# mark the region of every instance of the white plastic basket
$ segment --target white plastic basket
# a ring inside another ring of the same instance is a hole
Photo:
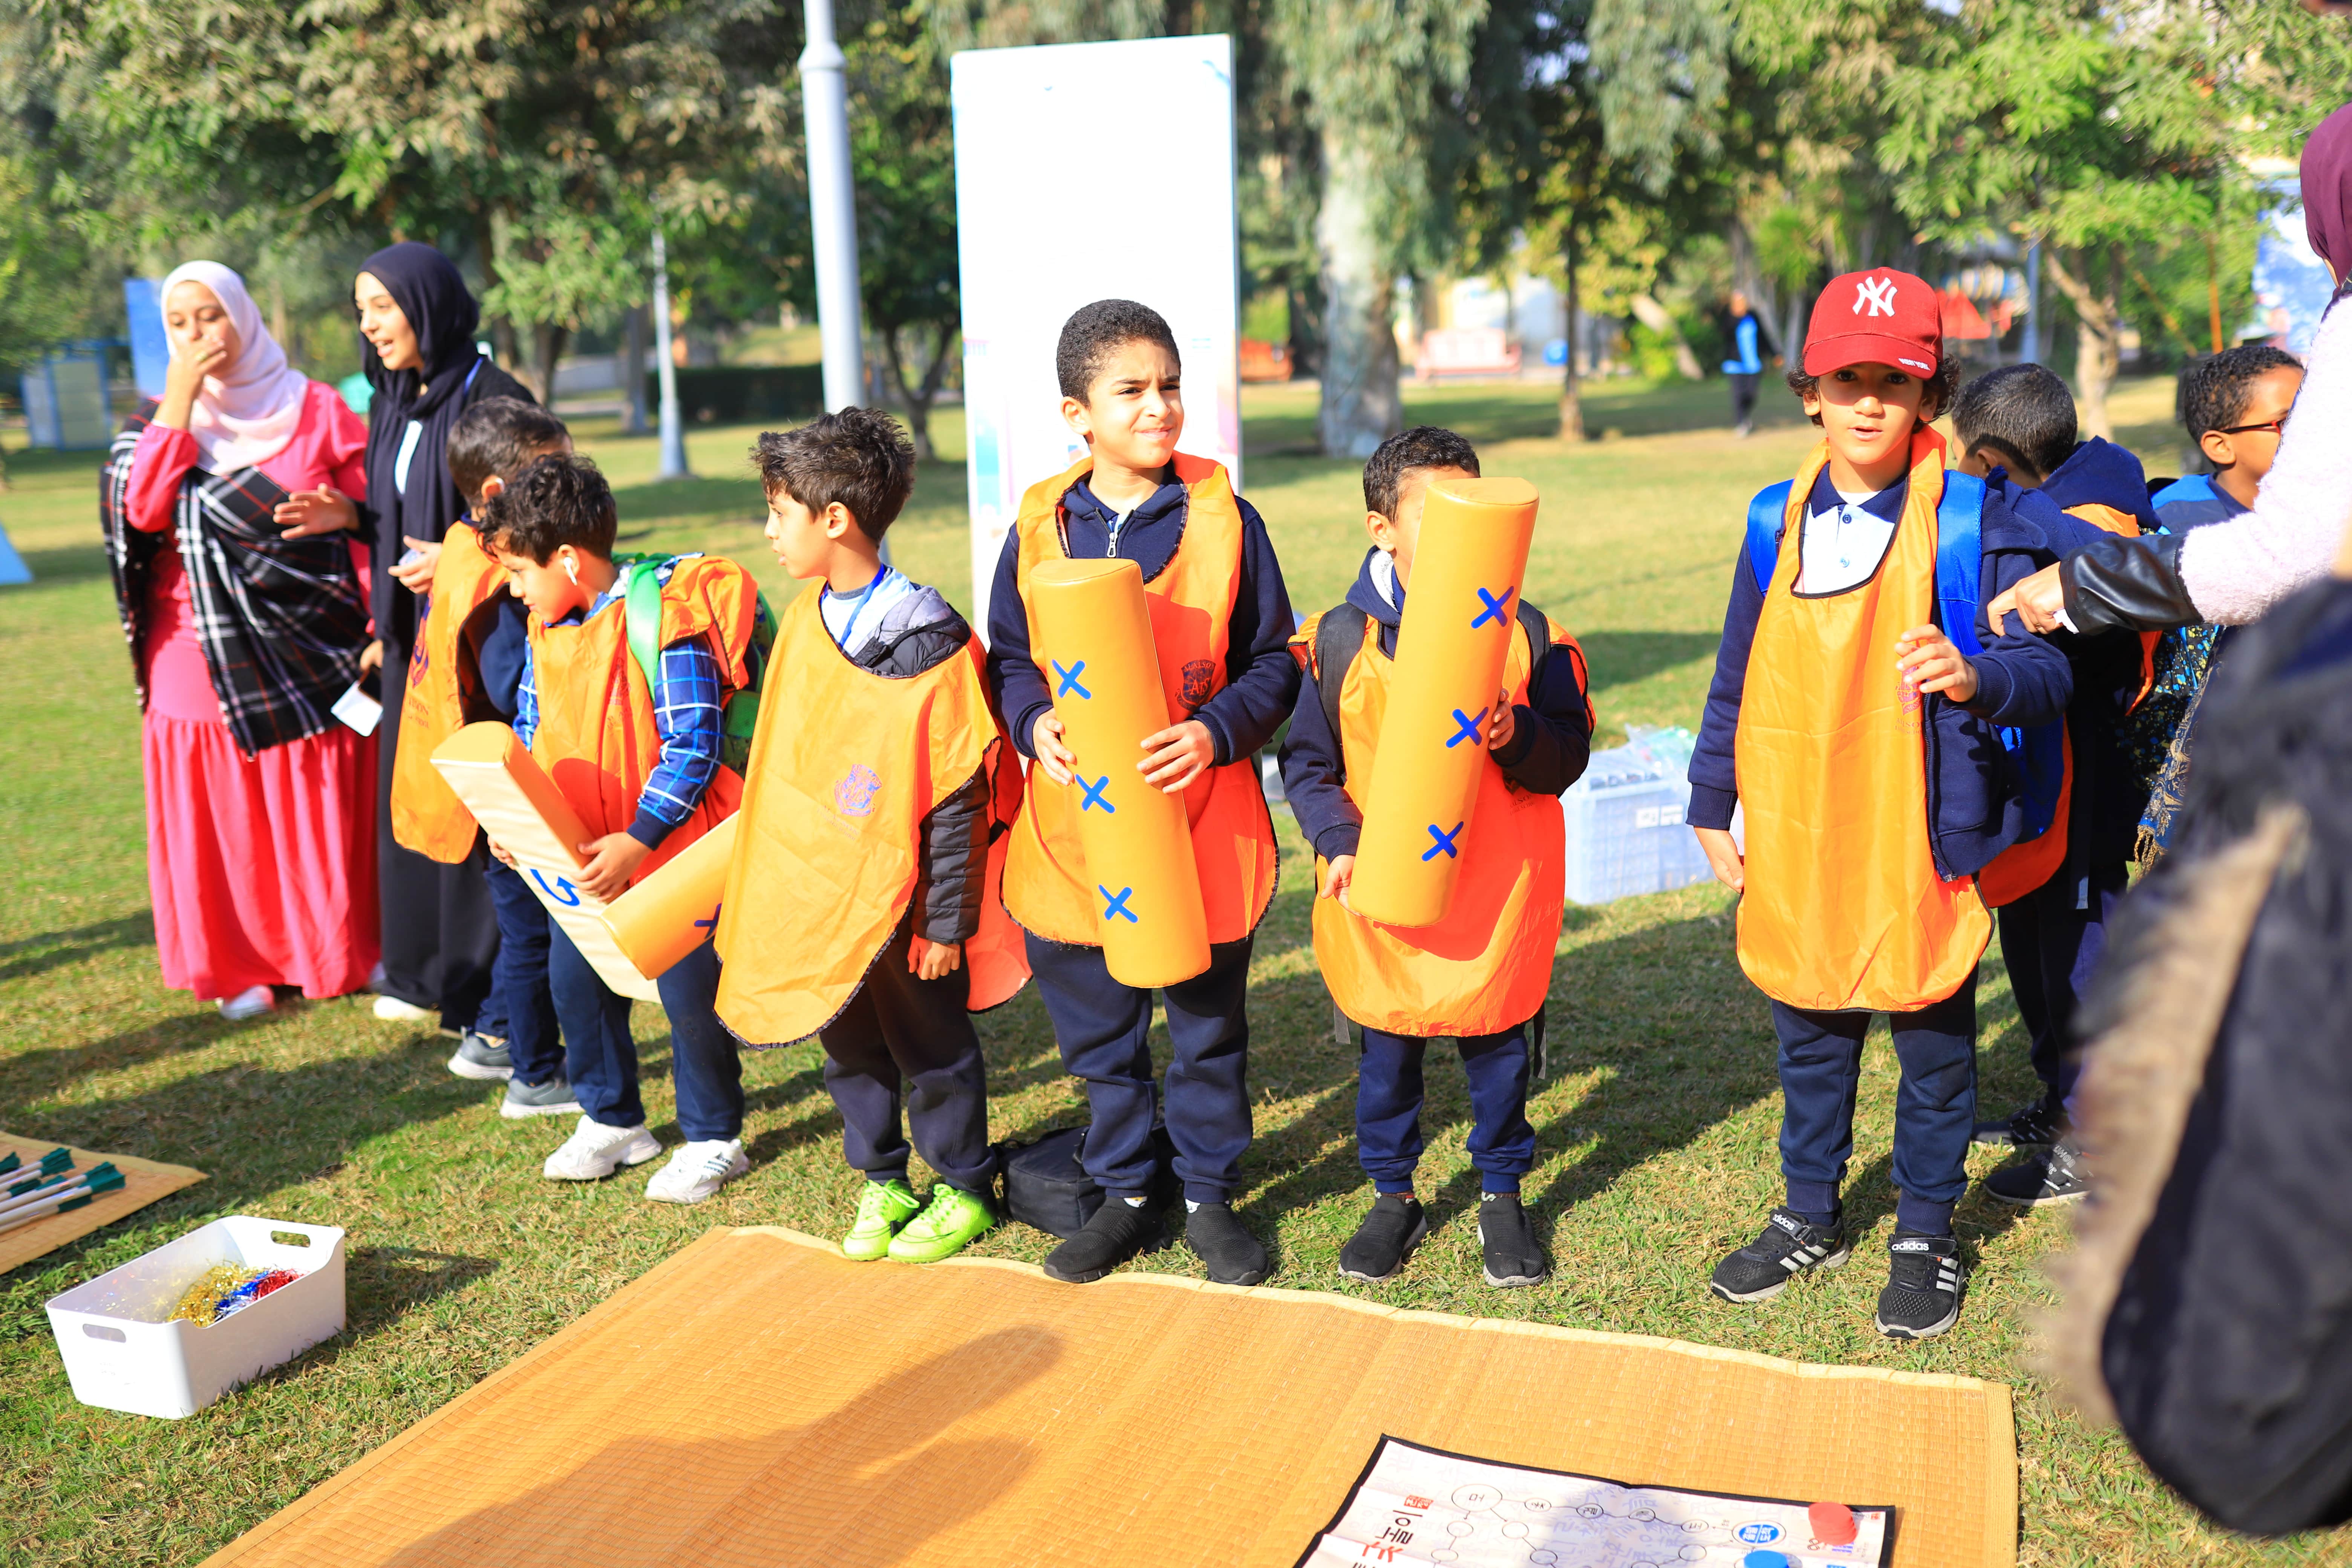
[[[1586,773],[1561,796],[1565,829],[1564,863],[1566,898],[1584,906],[1680,888],[1707,879],[1712,874],[1703,850],[1685,821],[1691,793],[1686,776],[1689,735],[1684,731],[1653,731],[1635,726],[1629,746],[1592,752]]]
[[[346,1321],[343,1229],[235,1215],[214,1222],[51,1300],[46,1309],[75,1395],[83,1405],[174,1419],[194,1414],[233,1388],[341,1331]],[[223,1264],[295,1270],[300,1277],[211,1326],[166,1320],[190,1286],[214,1267]],[[273,1239],[273,1233],[301,1238],[298,1244]]]

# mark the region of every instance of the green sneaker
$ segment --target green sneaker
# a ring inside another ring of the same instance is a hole
[[[941,1184],[936,1186],[929,1205],[889,1242],[887,1255],[893,1261],[924,1263],[942,1260],[956,1254],[992,1227],[996,1219],[988,1202],[981,1196]]]
[[[894,1234],[918,1214],[923,1205],[902,1178],[895,1178],[883,1182],[867,1182],[861,1198],[856,1219],[841,1246],[848,1259],[864,1261],[880,1259],[892,1250]]]

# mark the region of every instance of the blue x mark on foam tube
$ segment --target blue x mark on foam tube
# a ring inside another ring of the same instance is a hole
[[[715,931],[723,906],[715,906],[711,917],[708,920],[697,920],[692,923],[696,929],[710,929]]]
[[[1427,828],[1435,842],[1421,858],[1423,862],[1430,861],[1442,852],[1450,858],[1458,858],[1454,841],[1464,827],[1465,822],[1458,822],[1451,831],[1443,831],[1433,823]]]
[[[1132,887],[1126,888],[1114,896],[1108,889],[1098,884],[1097,890],[1108,901],[1102,919],[1108,921],[1115,917],[1123,917],[1132,923],[1139,923],[1139,918],[1126,906],[1133,891]]]
[[[1499,598],[1481,587],[1475,591],[1484,607],[1472,623],[1472,629],[1476,629],[1491,619],[1500,622],[1507,618],[1506,612],[1512,590],[1507,588]]]
[[[1050,661],[1060,682],[1055,692],[1056,697],[1074,693],[1082,700],[1090,699],[1091,693],[1079,683],[1078,678],[1085,668],[1086,661],[1081,658],[1066,668],[1057,661]]]
[[[1480,739],[1479,725],[1485,715],[1484,710],[1475,718],[1455,708],[1452,714],[1459,728],[1458,732],[1446,742],[1446,749],[1452,749],[1465,740],[1475,742]]]
[[[1108,814],[1116,814],[1116,807],[1105,798],[1108,779],[1108,773],[1097,781],[1089,782],[1081,774],[1075,774],[1076,781],[1081,787],[1084,796],[1081,803],[1081,812],[1091,806],[1098,806]]]

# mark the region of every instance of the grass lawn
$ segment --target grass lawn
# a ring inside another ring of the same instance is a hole
[[[493,1091],[445,1072],[446,1040],[373,1021],[362,1001],[329,1001],[243,1027],[159,984],[144,878],[138,722],[95,524],[95,455],[13,455],[0,516],[40,581],[0,595],[0,1127],[204,1168],[213,1179],[0,1279],[0,1460],[15,1482],[0,1521],[0,1561],[41,1565],[190,1563],[504,1364],[713,1224],[773,1223],[835,1234],[856,1198],[814,1042],[748,1060],[750,1177],[693,1212],[643,1203],[644,1173],[593,1187],[551,1186],[537,1170],[567,1125],[499,1121]],[[1439,1226],[1403,1279],[1377,1293],[1398,1304],[1668,1336],[1809,1361],[1976,1374],[2018,1385],[2025,1562],[2041,1564],[2352,1563],[2352,1534],[2257,1545],[2201,1528],[2109,1434],[2085,1432],[2021,1365],[2063,1216],[2017,1215],[1972,1194],[1958,1217],[1978,1273],[1960,1329],[1924,1346],[1885,1342],[1870,1325],[1893,1214],[1886,1151],[1895,1071],[1882,1033],[1866,1059],[1852,1211],[1864,1230],[1854,1264],[1753,1311],[1714,1303],[1703,1281],[1719,1254],[1748,1237],[1778,1195],[1773,1051],[1766,1007],[1734,962],[1727,897],[1708,887],[1569,912],[1551,992],[1552,1072],[1530,1105],[1542,1162],[1526,1189],[1558,1265],[1548,1287],[1505,1293],[1477,1284],[1474,1176],[1460,1148],[1468,1113],[1458,1068],[1433,1064],[1426,1187]],[[1605,739],[1629,722],[1696,722],[1747,497],[1793,467],[1811,434],[1781,402],[1752,440],[1729,437],[1721,386],[1595,392],[1587,416],[1606,437],[1570,450],[1552,439],[1546,388],[1477,385],[1408,395],[1415,418],[1454,425],[1479,442],[1489,473],[1527,475],[1546,497],[1527,593],[1578,634],[1590,655]],[[173,1424],[87,1409],[71,1400],[40,1306],[47,1298],[215,1216],[239,1211],[349,1227],[349,1331],[189,1420]],[[1255,1142],[1242,1212],[1278,1249],[1277,1285],[1342,1290],[1334,1260],[1370,1195],[1353,1157],[1351,1052],[1337,1044],[1308,942],[1308,864],[1285,812],[1285,868],[1253,965]],[[1325,607],[1345,589],[1363,546],[1355,468],[1311,456],[1312,391],[1252,389],[1245,489],[1267,518],[1299,607]],[[614,476],[634,548],[704,548],[745,561],[780,602],[789,586],[761,544],[742,427],[694,431],[695,482],[655,485],[655,446],[589,422],[580,437]],[[1024,1138],[1085,1119],[1033,992],[984,1019],[996,1135]],[[901,565],[970,604],[961,460],[928,465],[893,542]],[[2006,1109],[2032,1091],[2022,1037],[1996,953],[1981,990],[1984,1103]],[[2127,438],[2167,449],[2169,384],[2137,384],[2116,399]],[[659,1013],[637,1015],[652,1125],[676,1142]],[[1010,1226],[980,1244],[983,1254],[1037,1260],[1049,1239]],[[961,452],[960,416],[938,419],[942,450]],[[1150,1260],[1155,1270],[1193,1267],[1181,1249]]]

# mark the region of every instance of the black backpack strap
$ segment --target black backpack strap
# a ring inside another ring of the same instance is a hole
[[[1360,652],[1366,637],[1368,616],[1343,603],[1320,617],[1315,635],[1315,680],[1329,733],[1333,741],[1337,771],[1344,783],[1346,763],[1339,712],[1340,696],[1347,673]]]
[[[1531,697],[1537,689],[1552,644],[1550,625],[1544,612],[1526,601],[1522,595],[1517,605],[1517,616],[1529,647],[1529,669],[1527,683]]]

